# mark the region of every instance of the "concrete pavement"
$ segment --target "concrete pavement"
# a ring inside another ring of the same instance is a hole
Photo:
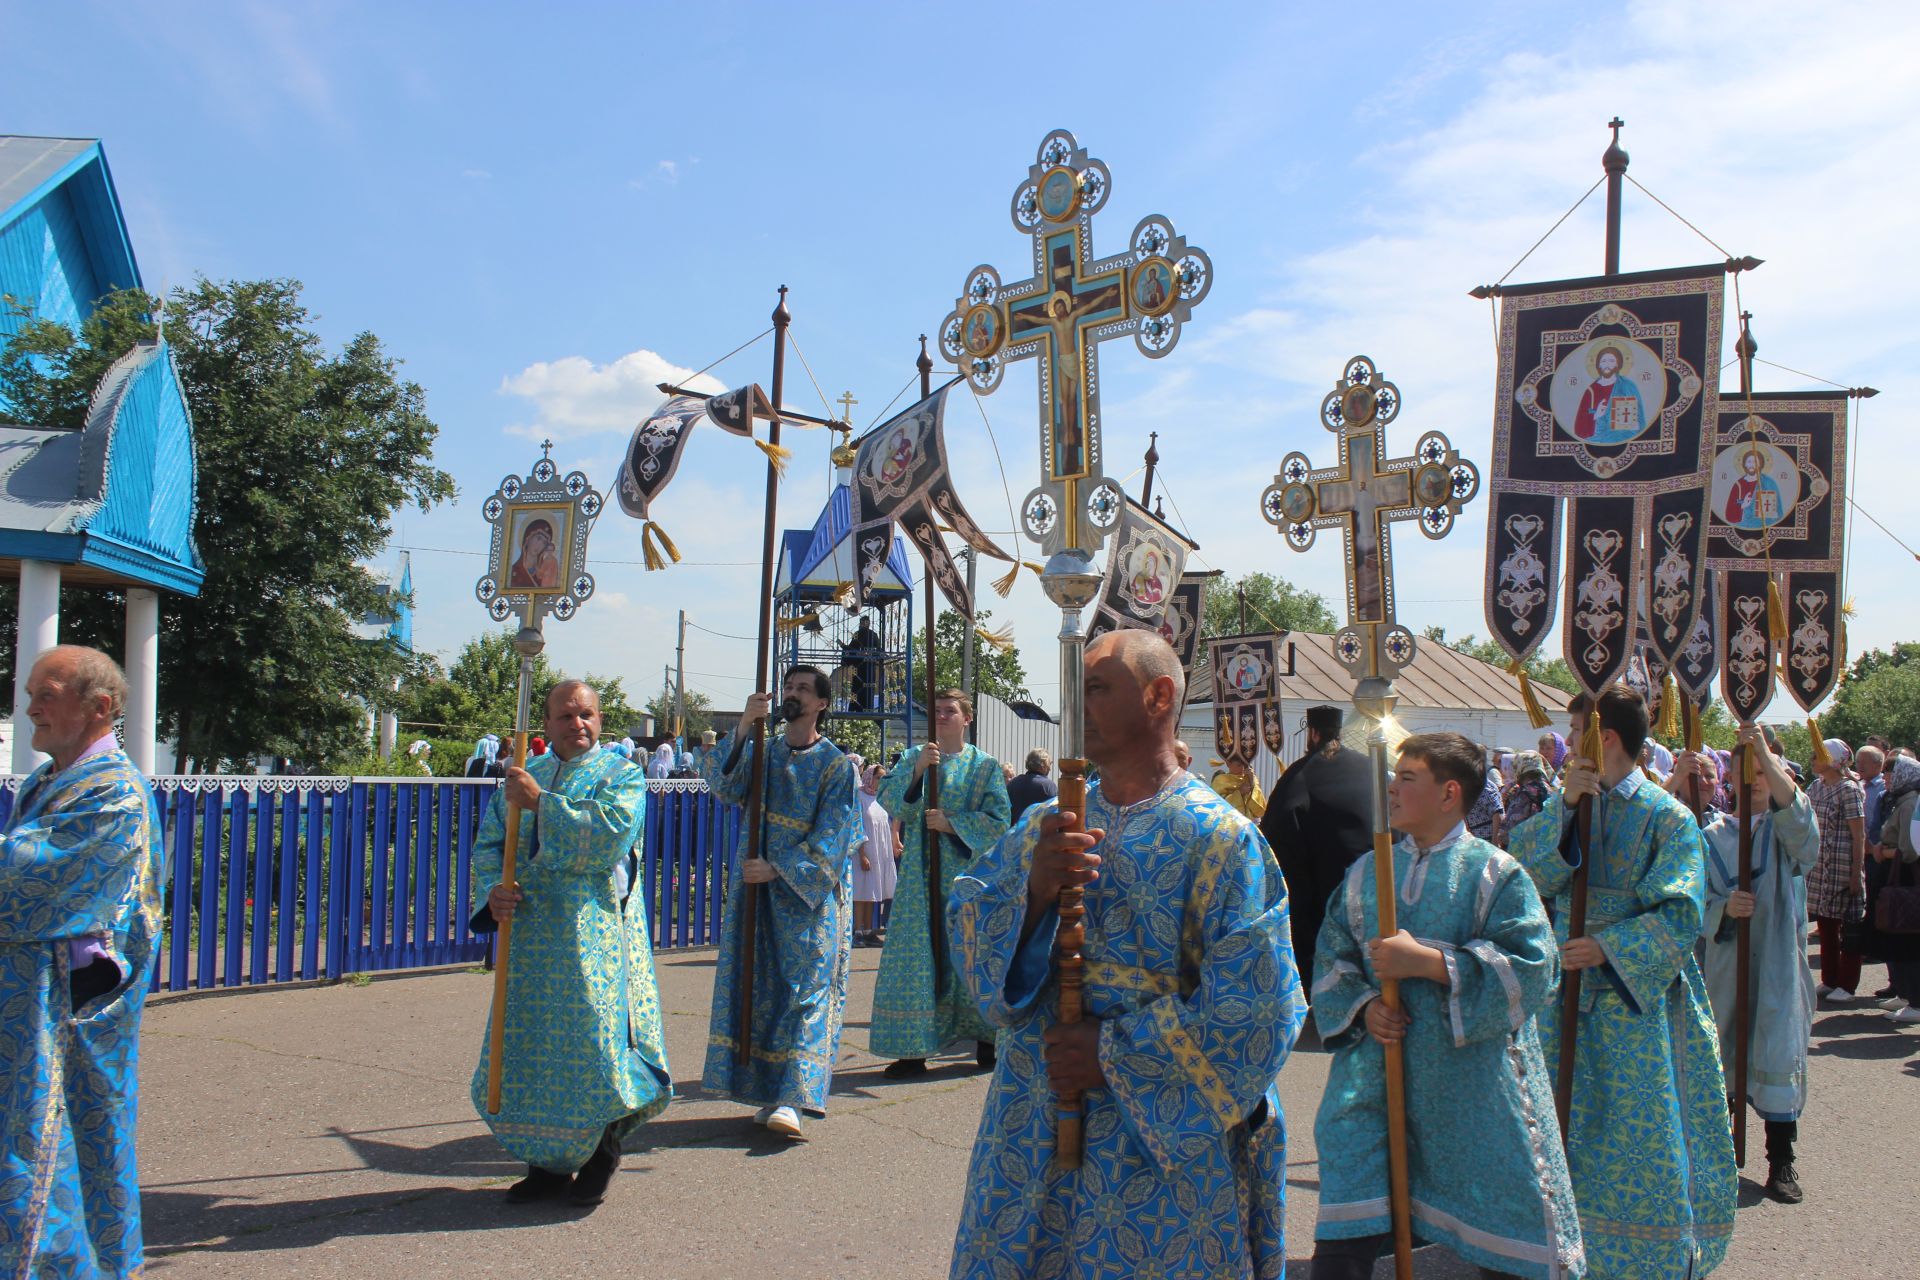
[[[668,953],[657,964],[679,1099],[633,1139],[607,1202],[595,1210],[505,1204],[502,1188],[522,1172],[495,1145],[467,1101],[492,983],[477,970],[394,976],[367,983],[162,998],[150,1005],[145,1028],[140,1146],[150,1274],[172,1278],[340,1276],[361,1280],[418,1280],[435,1277],[602,1277],[638,1274],[670,1280],[944,1276],[985,1087],[970,1058],[945,1060],[913,1083],[888,1083],[865,1048],[877,950],[859,950],[830,1117],[809,1124],[810,1142],[793,1147],[750,1125],[746,1108],[699,1094],[714,953]],[[1739,1279],[1912,1277],[1920,1268],[1908,1251],[1920,1126],[1920,1031],[1898,1029],[1873,1012],[1823,1009],[1816,1019],[1811,1105],[1802,1125],[1801,1175],[1809,1198],[1795,1209],[1764,1202],[1745,1181],[1732,1256],[1719,1275]],[[1305,1276],[1318,1182],[1311,1127],[1329,1060],[1303,1050],[1288,1064],[1281,1083],[1290,1138],[1288,1244]],[[1423,1250],[1421,1277],[1470,1276],[1449,1255]],[[1765,1178],[1757,1123],[1747,1173]],[[1885,971],[1874,967],[1863,987],[1881,986]]]

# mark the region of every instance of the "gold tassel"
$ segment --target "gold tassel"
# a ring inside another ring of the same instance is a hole
[[[1580,753],[1590,761],[1596,772],[1603,769],[1604,746],[1597,710],[1590,710],[1586,718],[1586,728],[1581,742]]]
[[[1001,653],[1010,652],[1015,647],[1012,628],[1010,624],[992,631],[976,626],[975,631],[980,640]]]
[[[781,618],[776,621],[776,630],[781,633],[788,633],[811,624],[817,624],[820,620],[817,612],[810,612],[805,614],[788,618]]]
[[[1784,603],[1777,580],[1770,577],[1768,583],[1767,610],[1769,637],[1775,644],[1786,645],[1790,640],[1790,633]]]
[[[833,602],[843,607],[851,607],[856,597],[856,584],[852,581],[848,581],[841,584],[834,594]]]
[[[642,538],[644,563],[647,571],[664,569],[669,561],[679,564],[681,556],[672,540],[659,525],[651,521],[643,523]],[[656,539],[659,545],[655,546]]]
[[[1744,750],[1739,753],[1741,758],[1742,786],[1751,788],[1758,776],[1757,759],[1754,750]]]
[[[1025,567],[1039,577],[1043,572],[1043,567],[1033,562],[1015,560],[1005,575],[994,580],[991,585],[997,594],[1003,598],[1008,597],[1015,584],[1020,568]]]
[[[1680,713],[1678,685],[1673,674],[1670,670],[1665,674],[1660,693],[1661,709],[1659,721],[1655,730],[1659,736],[1669,739],[1679,736],[1682,728],[1682,718]]]
[[[1508,672],[1518,678],[1521,697],[1532,729],[1545,729],[1553,722],[1544,710],[1538,699],[1524,665],[1520,660],[1514,659],[1507,667]]]
[[[788,460],[792,457],[791,449],[755,438],[753,443],[768,459],[776,475],[780,477],[784,477]]]
[[[1807,725],[1811,741],[1811,754],[1810,763],[1815,770],[1831,767],[1833,763],[1832,757],[1826,746],[1816,719],[1809,714]]]
[[[1703,746],[1701,716],[1695,714],[1687,725],[1688,729],[1685,746],[1686,750],[1696,753],[1702,752]]]

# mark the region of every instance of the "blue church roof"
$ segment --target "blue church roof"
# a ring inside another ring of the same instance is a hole
[[[109,369],[94,392],[86,423],[78,431],[23,424],[0,427],[0,571],[26,557],[61,564],[69,581],[152,586],[197,596],[206,573],[193,539],[197,474],[190,416],[170,350],[162,341],[141,341]],[[107,293],[143,285],[101,146],[94,140],[0,137],[0,291],[41,317],[77,328]],[[0,315],[0,344],[17,332],[18,322]]]
[[[837,484],[811,530],[786,530],[782,537],[780,567],[776,590],[783,593],[797,584],[803,596],[829,598],[854,575],[851,490],[847,484]],[[896,535],[884,569],[868,594],[873,597],[885,599],[909,593],[913,577],[904,539]]]

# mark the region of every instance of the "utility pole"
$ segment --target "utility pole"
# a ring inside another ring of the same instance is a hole
[[[684,609],[678,613],[678,637],[676,649],[676,665],[674,699],[674,718],[673,731],[676,737],[682,739],[679,743],[680,749],[685,749],[684,733],[685,713],[684,680],[684,653],[687,621]]]

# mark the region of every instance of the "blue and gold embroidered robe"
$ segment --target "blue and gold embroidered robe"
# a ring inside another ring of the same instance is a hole
[[[1275,1082],[1306,1013],[1290,943],[1286,889],[1276,861],[1257,828],[1200,780],[1184,774],[1156,797],[1117,809],[1090,786],[1086,826],[1105,830],[1100,873],[1085,894],[1086,1015],[1100,1020],[1099,1059],[1108,1086],[1085,1094],[1084,1161],[1070,1173],[1052,1162],[1055,1116],[1041,1038],[1057,1014],[1057,992],[1048,961],[1058,921],[1051,906],[1022,946],[1029,871],[1041,819],[1059,808],[1056,800],[1035,805],[1010,833],[955,880],[947,917],[956,960],[977,1003],[1000,1032],[998,1060],[973,1153],[951,1274],[955,1278],[1080,1277],[1278,1277],[1284,1272],[1285,1130]]]
[[[1807,1055],[1815,1000],[1814,980],[1806,961],[1806,875],[1819,859],[1820,835],[1811,805],[1803,792],[1797,792],[1791,805],[1759,816],[1752,848],[1752,890],[1756,905],[1750,926],[1751,951],[1748,1099],[1764,1120],[1795,1121],[1805,1107]],[[1706,848],[1705,981],[1720,1040],[1720,1051],[1731,1091],[1737,984],[1737,922],[1725,914],[1726,897],[1738,887],[1738,815],[1722,814],[1702,830]]]
[[[1424,854],[1404,838],[1395,853],[1398,926],[1445,956],[1448,984],[1402,979],[1399,994],[1411,1020],[1403,1046],[1412,1228],[1417,1239],[1444,1244],[1465,1259],[1503,1273],[1556,1279],[1585,1271],[1580,1231],[1554,1109],[1553,1081],[1542,1053],[1534,1018],[1557,993],[1558,951],[1551,925],[1533,883],[1517,860],[1462,827]],[[1321,1179],[1317,1237],[1328,1240],[1390,1232],[1384,1051],[1366,1031],[1361,1011],[1380,991],[1366,944],[1379,933],[1374,856],[1369,851],[1352,866],[1330,901],[1316,948],[1312,1014],[1333,1060],[1315,1128]]]
[[[1586,930],[1604,949],[1608,963],[1583,973],[1568,1153],[1590,1276],[1599,1279],[1704,1275],[1723,1260],[1733,1228],[1737,1181],[1717,1036],[1694,952],[1704,910],[1701,838],[1691,811],[1636,770],[1595,802]],[[1556,935],[1564,941],[1573,869],[1582,856],[1573,834],[1573,810],[1557,792],[1540,813],[1513,831],[1509,847],[1556,910]],[[1544,1057],[1557,1063],[1561,1004],[1557,997],[1540,1017]]]
[[[0,1275],[79,1280],[136,1275],[144,1262],[135,1155],[138,1034],[142,1010],[162,942],[165,869],[156,801],[146,782],[122,751],[110,750],[82,758],[62,772],[46,762],[24,781],[0,845],[0,1087],[6,1090],[0,1144]],[[98,938],[121,973],[119,984],[73,1008],[69,942],[84,935]]]
[[[853,767],[836,745],[823,738],[797,751],[781,736],[771,741],[768,756],[763,857],[777,869],[777,878],[759,886],[751,1009],[750,1061],[735,1064],[739,1012],[741,924],[746,885],[739,876],[748,836],[744,819],[729,870],[727,905],[721,928],[703,1089],[758,1106],[788,1105],[817,1117],[824,1114],[839,1038],[851,960],[851,869],[853,852],[865,835]],[[745,806],[751,779],[753,744],[745,741],[731,771],[725,769],[734,745],[730,734],[703,763],[709,784],[721,802]]]
[[[573,1172],[586,1162],[610,1124],[622,1138],[669,1105],[671,1085],[637,856],[642,837],[647,785],[643,770],[597,746],[567,763],[550,751],[527,762],[527,769],[543,790],[535,810],[521,813],[515,872],[523,897],[514,915],[508,964],[501,1111],[491,1116],[485,1108],[490,1046],[485,1031],[471,1090],[475,1108],[514,1158],[553,1172]],[[475,844],[472,870],[482,898],[501,876],[505,828],[505,791],[495,793]]]
[[[877,975],[869,1044],[874,1055],[893,1058],[924,1058],[959,1040],[990,1041],[994,1035],[968,994],[956,967],[948,962],[945,988],[936,996],[928,908],[926,861],[921,819],[927,808],[923,791],[912,786],[917,751],[907,753],[879,787],[878,799],[890,816],[902,823],[905,839],[886,940]],[[941,848],[942,911],[954,878],[1005,834],[1010,824],[1010,805],[1003,770],[996,759],[970,744],[954,756],[943,758],[940,768],[940,808],[956,831],[936,834]]]

